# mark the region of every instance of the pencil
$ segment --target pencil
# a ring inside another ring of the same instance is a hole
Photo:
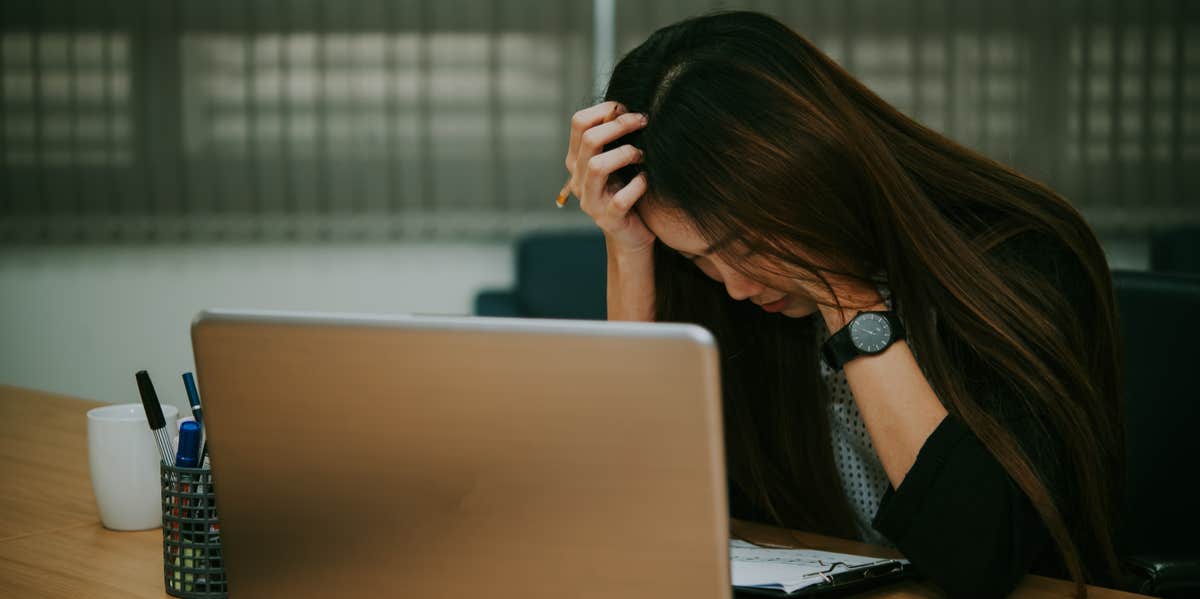
[[[570,180],[568,179],[567,183],[564,185],[558,194],[556,199],[556,203],[557,207],[561,208],[565,206],[569,197],[570,193],[569,188]]]
[[[566,204],[570,196],[570,184],[571,180],[569,176],[567,180],[558,193],[556,200],[556,204],[558,208],[563,208]],[[616,118],[619,104],[614,104],[612,111],[606,116],[603,122],[606,123]]]

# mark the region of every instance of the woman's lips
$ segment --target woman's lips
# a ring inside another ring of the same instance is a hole
[[[782,311],[787,308],[790,303],[790,296],[784,296],[778,300],[759,306],[765,311],[774,313]]]

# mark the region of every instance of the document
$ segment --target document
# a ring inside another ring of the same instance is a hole
[[[747,587],[776,590],[789,594],[805,588],[820,586],[834,586],[847,579],[847,574],[869,576],[880,570],[891,570],[893,566],[898,569],[908,565],[907,560],[886,559],[805,549],[781,549],[761,547],[742,540],[730,540],[730,550],[732,586],[737,587]]]

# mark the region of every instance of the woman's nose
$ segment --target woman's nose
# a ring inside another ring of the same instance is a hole
[[[763,285],[747,277],[734,269],[727,269],[722,275],[728,293],[734,300],[742,300],[759,295],[765,289]]]

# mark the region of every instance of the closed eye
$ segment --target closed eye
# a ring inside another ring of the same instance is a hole
[[[694,263],[698,263],[702,260],[706,259],[710,256],[704,255],[695,255],[677,251],[676,253],[683,258]],[[738,259],[744,259],[752,257],[755,253],[753,250],[748,249],[738,253]]]

